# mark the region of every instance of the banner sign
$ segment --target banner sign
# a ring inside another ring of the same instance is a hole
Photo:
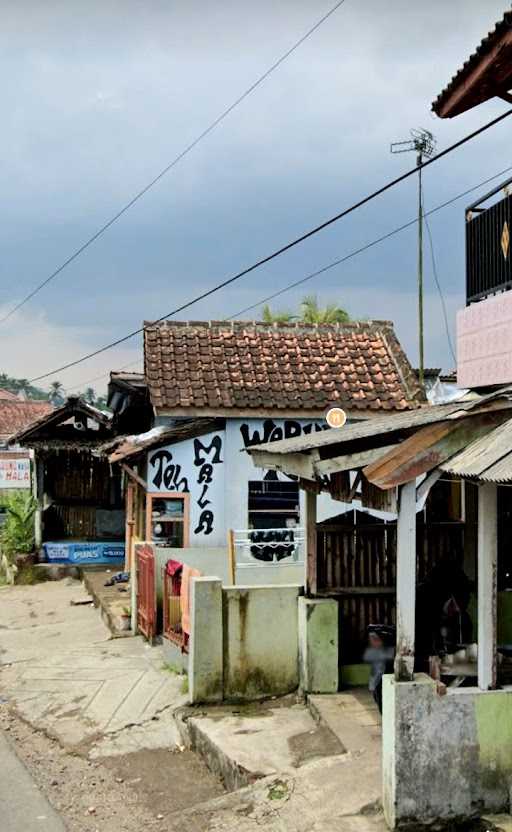
[[[7,452],[0,452],[0,489],[24,488],[28,490],[31,486],[31,464],[29,456],[17,453],[11,454]]]

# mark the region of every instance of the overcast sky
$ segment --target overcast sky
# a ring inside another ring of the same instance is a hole
[[[94,245],[0,329],[2,371],[29,378],[75,358],[159,316],[264,255],[414,165],[414,155],[391,156],[388,144],[408,137],[411,126],[434,131],[440,150],[507,108],[505,102],[493,101],[449,122],[437,119],[430,111],[431,102],[508,7],[502,0],[346,0],[345,4],[249,98]],[[1,314],[44,278],[167,163],[335,3],[327,0],[187,0],[18,1],[3,0],[0,63],[3,101],[0,140]],[[413,363],[417,361],[416,314],[416,228],[412,228],[277,300],[276,309],[295,309],[306,291],[346,307],[352,316],[394,319],[397,334]],[[292,281],[411,219],[416,213],[416,183],[410,180],[310,241],[185,313],[192,320],[226,317]],[[510,122],[505,122],[425,172],[425,205],[428,209],[511,165]],[[453,332],[456,309],[464,304],[464,206],[473,196],[431,217],[434,245]],[[429,254],[426,249],[426,364],[448,368],[452,366]],[[69,390],[141,357],[141,346],[136,340],[57,376]],[[105,378],[92,384],[104,390]]]

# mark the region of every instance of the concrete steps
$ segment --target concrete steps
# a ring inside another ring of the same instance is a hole
[[[306,706],[294,702],[292,698],[267,702],[236,706],[223,705],[204,709],[191,708],[181,717],[187,736],[187,744],[203,757],[210,769],[221,779],[228,791],[236,790],[269,776],[291,773],[311,762],[322,758],[342,755],[346,749],[328,726],[315,720]]]

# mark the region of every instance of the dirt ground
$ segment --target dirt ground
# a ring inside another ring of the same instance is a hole
[[[198,757],[189,751],[152,750],[93,761],[67,751],[56,741],[35,730],[10,712],[3,702],[0,706],[0,729],[6,732],[18,755],[50,802],[61,815],[69,832],[139,832],[143,830],[164,830],[173,813],[190,806],[223,794],[223,788]]]

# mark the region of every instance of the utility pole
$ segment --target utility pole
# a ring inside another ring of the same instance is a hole
[[[431,157],[435,150],[435,140],[432,132],[422,129],[411,129],[411,140],[392,143],[390,149],[392,154],[415,151],[417,155],[418,177],[418,272],[417,276],[418,292],[418,327],[419,349],[419,381],[423,387],[424,381],[424,320],[423,297],[423,208],[422,185],[422,165],[424,157]]]

